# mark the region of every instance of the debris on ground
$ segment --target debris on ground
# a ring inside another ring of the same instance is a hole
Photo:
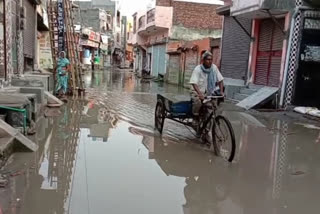
[[[310,124],[301,123],[297,123],[295,124],[300,125],[306,128],[311,129],[320,130],[320,127],[318,126],[317,126]]]
[[[30,123],[30,125],[27,131],[27,134],[30,135],[34,135],[36,132],[36,125],[34,121],[32,120]]]
[[[24,174],[24,172],[22,171],[17,171],[19,172],[15,172],[9,175],[12,177],[14,177]]]
[[[320,110],[316,108],[310,107],[298,107],[294,108],[294,111],[301,114],[309,115],[315,117],[320,118]]]
[[[290,174],[296,176],[303,175],[306,173],[302,171],[294,171],[296,172],[293,172]]]

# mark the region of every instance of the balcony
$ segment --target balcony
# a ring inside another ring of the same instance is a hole
[[[156,9],[155,8],[150,10],[147,12],[147,24],[151,23],[155,21],[155,17]]]
[[[231,15],[234,16],[242,16],[250,18],[265,18],[270,17],[270,14],[275,15],[279,15],[289,11],[290,10],[294,9],[295,5],[295,0],[233,0],[233,4],[231,8]]]
[[[173,12],[173,11],[172,7],[166,7],[156,6],[156,7],[146,12],[145,15],[141,16],[138,22],[138,34],[141,36],[147,36],[170,30],[172,26]]]
[[[145,27],[146,22],[146,18],[147,17],[143,16],[139,18],[138,29],[139,30],[143,30]]]

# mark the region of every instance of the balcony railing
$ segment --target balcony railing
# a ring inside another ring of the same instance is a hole
[[[140,17],[139,21],[139,25],[138,28],[140,29],[145,27],[145,24],[146,18],[147,17],[144,16]]]
[[[148,24],[155,21],[155,12],[156,12],[155,8],[150,10],[147,12],[147,24]]]

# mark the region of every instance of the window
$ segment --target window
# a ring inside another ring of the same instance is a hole
[[[117,26],[120,27],[121,21],[120,11],[117,11]]]
[[[137,18],[135,15],[134,17],[133,20],[134,18],[133,23],[133,32],[135,35],[137,28],[136,30],[137,22]]]

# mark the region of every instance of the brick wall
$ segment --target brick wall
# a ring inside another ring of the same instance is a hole
[[[216,14],[216,8],[219,7],[218,5],[206,4],[193,3],[189,2],[183,2],[176,1],[172,2],[173,8],[173,25],[181,25],[186,28],[201,29],[222,29],[222,17]]]
[[[156,0],[156,5],[159,6],[168,6],[166,7],[171,6],[171,4],[172,0]]]
[[[190,84],[189,84],[192,73],[195,68],[199,63],[199,55],[198,51],[194,51],[190,50],[185,53],[185,59],[184,76],[184,87],[189,88],[190,86]]]

